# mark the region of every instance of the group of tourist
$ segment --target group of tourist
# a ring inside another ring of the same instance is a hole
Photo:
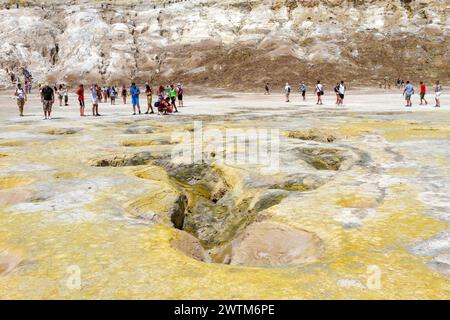
[[[406,81],[406,84],[404,85],[403,94],[405,98],[406,102],[406,107],[412,107],[412,97],[415,93],[415,89],[413,85],[410,81]],[[437,108],[441,107],[441,104],[440,99],[443,89],[443,88],[439,81],[436,81],[435,88],[434,87],[435,97],[435,107]],[[420,83],[420,105],[424,105],[422,104],[428,105],[428,101],[426,99],[427,89],[426,85],[422,80]]]
[[[33,81],[33,77],[30,71],[25,67],[20,67],[20,72],[17,76],[16,73],[12,70],[8,70],[10,69],[6,68],[6,72],[9,76],[12,84],[20,83],[23,82],[24,84],[24,88],[23,88],[26,92],[27,94],[31,94],[32,85]]]
[[[100,86],[96,84],[92,85],[89,90],[92,101],[92,115],[96,117],[101,116],[99,112],[99,104],[103,102],[106,103],[110,101],[111,105],[115,105],[116,99],[120,93],[123,103],[127,105],[127,97],[131,95],[131,102],[133,110],[133,115],[142,114],[140,99],[140,95],[144,93],[146,97],[146,104],[147,106],[145,114],[155,114],[155,110],[160,115],[165,115],[178,112],[178,108],[183,106],[183,101],[184,89],[180,82],[176,85],[170,83],[165,86],[161,85],[155,91],[149,83],[145,83],[145,91],[141,92],[141,89],[133,82],[128,89],[124,84],[120,91],[114,86]],[[54,87],[47,85],[39,87],[44,113],[44,119],[51,119],[52,107],[55,101],[57,95],[60,106],[68,106],[69,92],[67,85],[62,84]],[[27,101],[27,94],[31,93],[31,86],[29,89],[25,88],[19,82],[15,92],[20,115],[23,116],[25,102]],[[345,95],[347,89],[343,80],[334,87],[334,92],[336,96],[336,105],[343,106]],[[406,81],[403,87],[403,92],[406,102],[406,107],[412,107],[412,97],[415,93],[415,89],[413,85],[410,81]],[[80,116],[85,117],[85,88],[81,83],[75,92],[77,96],[80,110]],[[314,92],[317,99],[316,105],[323,105],[324,87],[321,81],[317,81]],[[442,85],[437,81],[434,89],[435,95],[435,107],[441,107],[440,99],[443,89]],[[427,88],[425,83],[421,80],[420,85],[420,105],[427,105],[428,101],[426,100]],[[299,92],[304,102],[306,97],[307,88],[306,83],[302,81],[299,86]],[[290,102],[290,97],[292,90],[291,84],[286,83],[284,90],[286,102]],[[265,94],[270,94],[270,86],[268,82],[265,85]],[[31,82],[31,75],[28,71],[24,73]],[[157,99],[153,105],[153,97],[156,93]]]
[[[398,88],[403,88],[403,92],[406,102],[406,107],[412,107],[412,97],[415,93],[414,86],[409,81],[397,80]],[[336,105],[343,106],[345,95],[347,89],[343,81],[342,81],[334,86],[334,92],[336,96]],[[444,87],[437,80],[434,88],[435,96],[435,107],[441,107],[440,98]],[[324,96],[324,87],[320,80],[317,83],[314,92],[317,97],[317,105],[323,105],[322,97]],[[428,101],[426,100],[427,88],[425,83],[421,80],[420,85],[420,105],[428,105]],[[284,91],[286,102],[290,102],[290,97],[292,90],[292,86],[288,83],[285,84]],[[301,94],[303,101],[306,101],[306,93],[307,89],[306,84],[302,81],[299,86],[299,93]],[[269,83],[265,83],[265,95],[270,95],[270,87]]]
[[[336,105],[343,105],[344,100],[345,96],[346,88],[343,80],[334,87],[334,89],[336,96]],[[324,87],[320,80],[316,84],[314,92],[317,97],[317,105],[323,105],[322,97],[324,96]],[[299,93],[301,94],[303,101],[306,101],[306,94],[307,88],[306,83],[302,81],[299,86]],[[288,83],[285,84],[284,91],[287,103],[290,102],[290,97],[292,90],[292,86]],[[265,94],[270,95],[270,90],[269,85],[270,84],[266,83],[265,88]]]
[[[155,114],[154,107],[159,115],[166,115],[179,112],[178,108],[184,106],[183,99],[184,93],[184,89],[181,83],[175,84],[160,85],[155,92],[152,86],[148,83],[145,83],[145,92],[147,108],[145,114]],[[40,95],[44,113],[44,120],[51,119],[52,107],[55,102],[55,97],[58,97],[60,107],[68,106],[69,98],[69,91],[66,85],[62,84],[58,86],[54,85],[53,87],[49,85],[39,86]],[[96,117],[102,116],[99,112],[99,104],[111,101],[111,105],[115,105],[118,92],[115,86],[106,86],[102,87],[94,83],[89,89],[90,94],[92,101],[92,115]],[[141,89],[133,82],[128,89],[123,85],[120,91],[123,103],[127,105],[127,97],[131,95],[131,102],[133,110],[133,115],[142,114],[140,101]],[[20,116],[24,116],[24,107],[28,97],[29,92],[22,87],[22,84],[18,83],[15,93]],[[85,98],[85,86],[81,83],[75,92],[79,104],[80,116],[84,118],[86,105]],[[157,99],[153,105],[153,94],[156,93]]]

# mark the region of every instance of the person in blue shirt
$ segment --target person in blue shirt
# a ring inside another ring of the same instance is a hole
[[[132,98],[133,111],[133,115],[136,115],[136,107],[138,111],[140,115],[141,113],[141,112],[139,100],[140,91],[139,87],[137,87],[135,83],[132,83],[131,87],[130,88],[130,94]]]
[[[406,102],[407,103],[406,107],[412,107],[412,105],[411,98],[414,93],[414,88],[412,84],[408,81],[407,80],[404,90],[403,95],[405,96]]]

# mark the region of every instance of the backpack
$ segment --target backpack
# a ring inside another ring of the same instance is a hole
[[[316,87],[317,92],[322,96],[324,95],[323,86],[321,89],[318,84]]]

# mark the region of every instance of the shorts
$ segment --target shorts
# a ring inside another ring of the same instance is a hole
[[[25,99],[23,98],[18,98],[17,100],[17,104],[19,108],[23,108],[25,104]]]
[[[94,105],[98,105],[99,101],[98,103],[99,100],[98,97],[93,98],[95,97],[92,98],[92,102]]]
[[[425,97],[425,93],[421,93],[420,95],[420,99],[424,99]]]
[[[151,106],[152,104],[152,100],[153,100],[151,95],[149,96],[147,96],[147,104]]]
[[[80,107],[85,107],[85,103],[84,99],[79,99],[78,102],[79,100]]]
[[[306,95],[306,91],[302,91],[302,96],[305,97]]]
[[[52,111],[52,107],[53,103],[51,100],[44,100],[43,103],[43,108],[44,112],[50,112]]]
[[[409,94],[405,95],[406,100],[410,100],[412,96],[413,95],[407,95]]]
[[[137,106],[139,106],[139,97],[132,97],[132,105]]]
[[[344,99],[345,95],[343,94],[339,94],[339,97],[342,99]]]
[[[435,95],[436,98],[439,99],[441,95],[441,92],[436,92]]]
[[[171,97],[171,101],[173,105],[174,104],[176,103],[176,97]]]
[[[181,101],[183,100],[183,95],[178,95],[178,100]]]

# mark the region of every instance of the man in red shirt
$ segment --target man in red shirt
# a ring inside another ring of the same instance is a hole
[[[426,86],[421,80],[420,85],[420,105],[424,105],[423,104],[424,101],[426,106],[428,104],[426,98],[425,100],[426,90]]]
[[[82,84],[80,84],[78,89],[76,92],[80,106],[80,116],[83,117],[85,116],[84,112],[85,108],[84,91],[84,85]]]

